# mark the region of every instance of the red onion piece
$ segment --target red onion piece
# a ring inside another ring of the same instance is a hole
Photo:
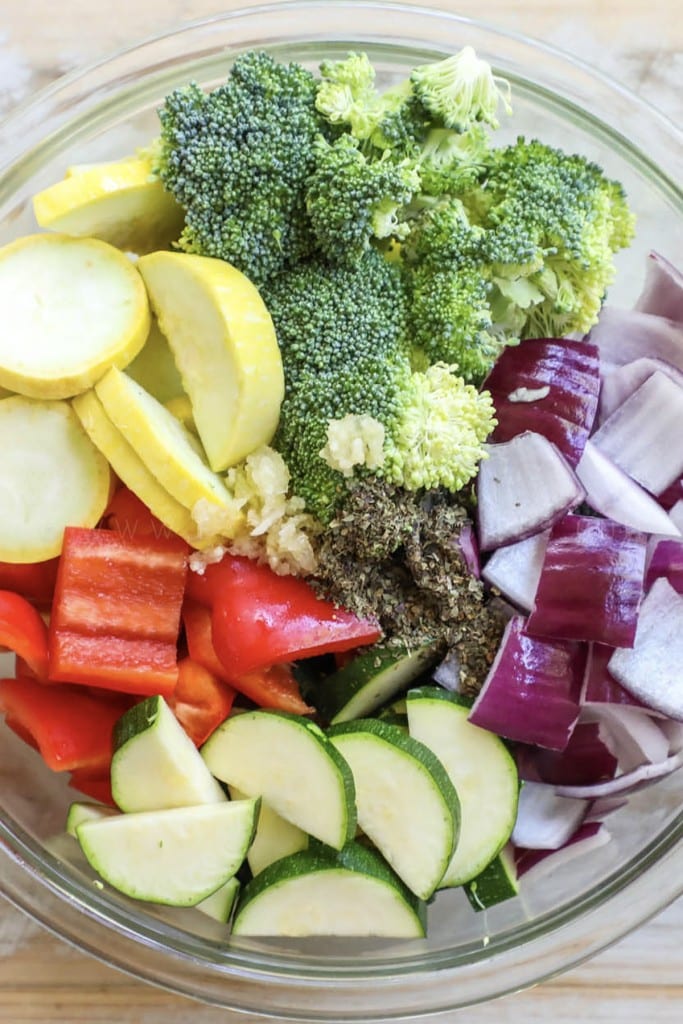
[[[658,763],[669,755],[669,737],[657,721],[640,708],[621,705],[595,705],[583,708],[580,721],[575,728],[575,732],[584,724],[591,724],[598,727],[602,738],[617,762],[620,773],[629,772],[644,764]],[[562,779],[551,780],[559,783],[584,782],[599,782],[599,778],[578,780]]]
[[[586,493],[586,502],[597,512],[621,524],[650,533],[677,535],[681,532],[659,503],[588,439],[580,461],[574,470]]]
[[[471,722],[507,738],[560,751],[566,747],[579,715],[581,688],[587,650],[585,645],[563,641],[547,641],[529,636],[525,631],[525,619],[516,615],[507,623],[497,655],[468,717]]]
[[[663,317],[637,311],[608,306],[603,306],[600,313],[598,323],[590,330],[589,340],[598,346],[602,364],[624,365],[644,356],[660,359],[683,371],[683,324]]]
[[[489,558],[482,571],[482,577],[490,586],[495,588],[517,607],[527,612],[532,608],[545,553],[549,533],[547,529],[523,540],[498,548]]]
[[[625,796],[614,796],[612,797],[600,797],[591,801],[583,825],[594,822],[602,822],[604,818],[628,805],[628,798]]]
[[[487,445],[488,458],[481,463],[477,479],[479,545],[481,551],[489,551],[511,542],[524,539],[546,528],[582,501],[585,495],[575,475],[555,446],[540,434],[527,431],[504,443]]]
[[[645,586],[648,591],[656,579],[665,577],[678,594],[683,594],[683,538],[656,538],[652,544],[645,578]]]
[[[467,567],[471,575],[478,579],[481,575],[481,567],[478,547],[475,532],[471,523],[467,523],[462,528],[458,537],[458,544]]]
[[[616,649],[608,664],[609,671],[625,688],[648,706],[674,719],[683,720],[683,599],[665,578],[658,578],[652,585],[642,604],[633,649]]]
[[[588,803],[582,799],[566,799],[558,796],[554,786],[532,782],[525,782],[520,791],[517,817],[511,838],[515,846],[536,849],[558,849],[568,841],[582,822],[588,809]]]
[[[579,721],[574,728],[568,743],[563,751],[552,751],[541,748],[517,748],[516,758],[521,779],[553,784],[586,784],[612,778],[616,774],[618,759],[607,744],[603,729],[598,721],[585,722]]]
[[[654,373],[658,371],[663,373],[679,386],[683,386],[683,371],[662,360],[650,357],[643,357],[621,366],[607,366],[603,370],[599,401],[598,422],[602,424],[642,384]]]
[[[669,517],[681,534],[683,535],[683,498],[681,498],[671,508],[668,513]]]
[[[598,351],[596,346],[584,340],[554,339],[529,339],[503,350],[482,386],[492,394],[498,423],[490,439],[495,442],[504,442],[525,431],[533,430],[553,442],[572,467],[578,462],[596,415],[600,384]]]
[[[592,439],[594,445],[648,491],[657,496],[683,474],[683,445],[676,443],[683,420],[683,388],[660,371],[656,371],[600,426]]]
[[[661,254],[651,251],[648,256],[646,275],[643,289],[634,307],[638,311],[661,316],[678,321],[683,321],[683,274]]]
[[[679,478],[657,496],[657,501],[665,510],[670,511],[683,497],[683,478]]]
[[[521,877],[533,869],[535,878],[543,871],[554,870],[566,864],[577,857],[593,851],[608,842],[610,838],[609,833],[599,820],[584,822],[574,833],[563,846],[556,850],[534,850],[521,847],[515,848],[515,861],[518,877]]]
[[[569,514],[551,528],[533,610],[527,624],[527,632],[531,635],[601,643],[616,647],[631,647],[635,639],[639,608],[642,600],[647,540],[646,535],[610,520]]]
[[[672,774],[683,766],[683,752],[679,752],[658,763],[642,765],[632,771],[617,776],[610,780],[585,786],[573,786],[563,785],[555,787],[557,795],[568,798],[582,799],[597,799],[605,797],[611,797],[617,794],[626,795],[647,787],[659,779]]]
[[[608,663],[615,649],[603,644],[591,643],[589,647],[581,696],[582,707],[591,707],[604,704],[635,706],[649,712],[640,701],[621,686],[608,671]]]

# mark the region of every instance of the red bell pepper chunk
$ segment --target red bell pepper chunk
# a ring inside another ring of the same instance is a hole
[[[48,674],[48,631],[42,617],[29,601],[18,594],[8,591],[0,591],[0,645],[13,651],[28,665],[31,672],[37,678],[45,682]]]
[[[177,643],[187,567],[187,547],[184,541],[147,537],[131,539],[113,531],[68,527],[65,531],[49,631],[49,679],[58,683],[64,681],[143,695],[171,695],[177,682]]]
[[[93,799],[113,807],[117,806],[112,794],[110,776],[109,772],[103,775],[91,775],[87,769],[77,769],[71,773],[69,784],[72,788]]]
[[[187,657],[178,662],[178,681],[175,691],[168,699],[168,703],[178,720],[197,747],[201,746],[221,723],[229,716],[235,697],[235,690],[219,679],[214,674],[191,658]]]
[[[219,660],[213,645],[210,609],[192,601],[186,601],[183,607],[183,619],[188,648],[191,658],[209,670],[218,678],[230,683],[232,687],[261,707],[281,710],[302,715],[310,714],[313,710],[301,697],[299,685],[288,665],[276,665],[232,678]]]
[[[114,726],[129,704],[110,695],[95,696],[76,686],[51,687],[32,679],[18,678],[0,680],[0,711],[4,711],[8,726],[39,750],[48,767],[56,771],[71,771],[86,768],[89,773],[103,775],[108,771],[113,751],[112,736]]]
[[[212,635],[216,653],[232,680],[267,666],[320,654],[344,651],[375,642],[382,634],[377,622],[360,619],[352,613],[318,597],[306,581],[296,577],[278,575],[268,567],[242,557],[226,555],[221,562],[220,582],[217,573],[213,592]]]
[[[138,539],[145,537],[182,540],[157,518],[137,495],[125,486],[120,486],[114,494],[101,520],[100,525],[105,528],[120,533],[128,539]]]
[[[14,592],[26,598],[39,607],[49,607],[53,596],[57,573],[59,558],[35,563],[16,563],[0,562],[0,588],[6,590]]]

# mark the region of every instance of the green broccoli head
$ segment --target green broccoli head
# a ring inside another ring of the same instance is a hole
[[[494,409],[491,397],[487,392],[480,392],[455,373],[456,368],[437,362],[424,371],[413,373],[403,396],[402,405],[385,446],[386,455],[380,474],[390,482],[410,490],[445,488],[453,493],[461,490],[476,474],[479,463],[485,455],[485,442],[495,425]]]
[[[485,193],[485,202],[470,205],[487,229],[487,250],[493,276],[507,277],[524,276],[539,295],[539,301],[530,305],[522,336],[561,336],[575,331],[586,332],[596,322],[600,307],[614,274],[613,253],[630,243],[635,226],[622,187],[607,178],[599,166],[579,154],[569,154],[534,140],[519,139],[513,145],[494,151],[481,191]]]
[[[333,265],[317,257],[273,279],[262,292],[274,322],[282,355],[286,386],[279,426],[273,443],[288,463],[293,491],[305,499],[307,509],[323,521],[328,521],[346,490],[345,476],[327,463],[321,454],[328,441],[328,423],[353,414],[370,416],[384,424],[394,421],[410,370],[405,331],[405,300],[400,270],[370,248],[355,267]]]
[[[493,128],[499,127],[497,112],[501,102],[507,114],[511,113],[510,100],[510,87],[507,81],[494,75],[490,65],[479,57],[471,46],[465,46],[462,50],[441,61],[419,66],[412,71],[410,80],[415,95],[434,121],[459,132],[467,132],[476,122],[485,122]]]
[[[158,173],[163,183],[185,210],[186,225],[178,245],[186,251],[221,258],[235,265],[258,285],[309,253],[314,243],[305,208],[305,183],[315,164],[314,141],[326,124],[316,109],[317,79],[299,64],[280,64],[261,51],[251,51],[236,59],[227,82],[207,95],[195,83],[170,94],[160,111],[161,133]]]
[[[375,126],[375,107],[379,98],[375,86],[375,70],[366,53],[351,52],[343,61],[323,61],[320,66],[320,79],[316,99],[316,106],[318,110],[330,124],[344,129],[348,128],[354,138],[361,140],[369,138]]]
[[[405,162],[397,163],[387,160],[368,160],[360,150],[358,141],[349,135],[343,135],[331,145],[321,136],[316,143],[316,168],[308,180],[307,197],[307,210],[318,247],[331,262],[355,264],[360,260],[374,238],[403,237],[408,226],[401,221],[401,208],[410,201],[420,184],[419,175],[414,165]]]

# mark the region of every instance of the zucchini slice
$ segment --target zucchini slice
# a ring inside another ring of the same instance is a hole
[[[464,886],[464,890],[471,905],[475,911],[483,911],[499,903],[516,896],[519,892],[519,885],[512,847],[507,845],[499,853],[487,866],[482,872]]]
[[[154,695],[131,707],[117,722],[114,732],[114,752],[111,765],[111,782],[113,798],[123,812],[140,812],[187,806],[223,802],[227,799],[224,791],[208,770],[204,760],[162,697]]]
[[[3,311],[3,329],[0,333],[0,385],[29,397],[51,399],[70,397],[87,389],[111,366],[124,367],[136,356],[144,344],[150,328],[150,311],[144,284],[136,268],[123,253],[104,242],[91,238],[81,239],[59,234],[29,235],[0,249],[0,307]]]
[[[347,764],[321,730],[309,720],[301,716],[273,710],[256,710],[232,716],[220,725],[202,748],[201,754],[209,770],[215,777],[253,797],[261,796],[265,803],[285,819],[333,848],[340,849],[355,835],[356,821],[353,776]]]
[[[254,876],[258,874],[273,862],[308,847],[309,837],[305,832],[279,815],[262,800],[255,836],[247,856],[249,867]],[[229,787],[230,798],[234,800],[245,799],[246,795],[235,786]]]
[[[66,401],[39,401],[18,395],[0,400],[0,450],[2,454],[2,468],[0,472],[0,502],[3,510],[0,519],[0,560],[14,563],[37,562],[55,557],[61,553],[64,529],[67,525],[89,527],[96,525],[108,504],[112,474],[106,460],[91,441]]]
[[[338,852],[322,848],[312,851],[302,851],[271,864],[244,888],[235,913],[232,932],[236,935],[261,936],[377,936],[397,938],[423,938],[425,934],[425,909],[374,851],[352,842]]]
[[[88,862],[101,877],[116,889],[135,899],[175,906],[195,906],[233,877],[243,862],[253,837],[258,811],[259,800],[247,800],[118,815],[84,822],[77,828],[77,837]]]
[[[221,923],[228,923],[240,889],[240,882],[238,878],[232,877],[218,889],[196,905],[196,909],[217,921]]]
[[[459,829],[459,803],[457,793],[446,772],[434,753],[422,743],[406,734],[400,727],[377,719],[365,719],[331,726],[327,734],[352,769],[356,790],[358,824],[411,891],[421,899],[429,899],[440,883],[454,851]]]
[[[510,837],[517,814],[519,783],[515,761],[502,740],[496,735],[468,722],[469,707],[460,704],[457,697],[442,688],[433,686],[409,690],[406,701],[410,735],[419,740],[432,750],[442,763],[458,793],[461,813],[459,842],[440,884],[441,888],[461,885],[480,874],[489,862],[493,860]]]
[[[69,807],[66,820],[65,829],[66,833],[77,839],[77,830],[80,825],[87,821],[96,820],[113,816],[119,813],[116,809],[107,805],[83,801],[75,801]]]
[[[311,697],[320,713],[333,724],[369,716],[405,689],[438,659],[438,651],[433,645],[425,645],[411,651],[404,647],[375,647],[360,654],[338,671],[320,682]]]

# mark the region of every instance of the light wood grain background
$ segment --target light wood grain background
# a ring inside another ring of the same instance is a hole
[[[99,963],[53,937],[13,908],[0,904],[0,1024],[183,1024],[191,1020],[195,1024],[255,1024],[251,1015],[237,1016],[158,990]],[[457,0],[440,0],[440,6],[542,39],[575,54],[623,82],[679,123],[683,122],[683,21],[678,0]],[[590,962],[536,989],[439,1019],[478,1024],[531,1024],[535,1022],[617,1024],[680,1024],[683,1019],[683,900]],[[73,0],[0,0],[0,117],[17,102],[61,74],[129,42],[239,5],[232,0]],[[254,0],[242,0],[241,6],[253,5]]]

